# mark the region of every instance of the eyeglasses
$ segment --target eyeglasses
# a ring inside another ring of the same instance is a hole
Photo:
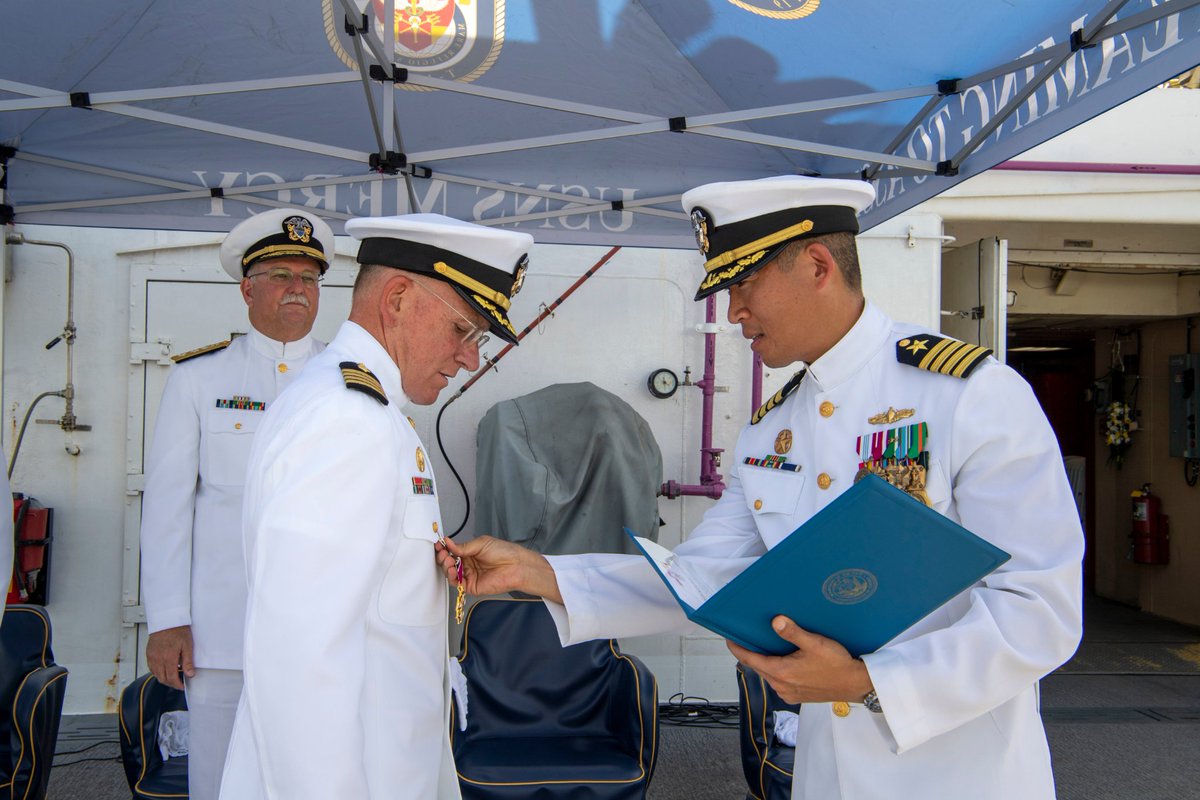
[[[324,278],[320,273],[306,271],[301,273],[294,273],[285,268],[280,267],[246,275],[245,277],[249,279],[266,276],[269,283],[278,286],[290,286],[294,280],[298,278],[306,289],[314,289]]]
[[[464,345],[474,345],[478,348],[482,348],[490,339],[486,328],[482,328],[473,323],[464,315],[432,290],[424,286],[422,282],[413,278],[412,282],[424,291],[437,299],[461,319],[467,328],[466,332],[462,334],[460,343]]]

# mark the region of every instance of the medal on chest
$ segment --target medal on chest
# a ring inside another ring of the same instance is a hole
[[[932,505],[926,491],[927,472],[929,465],[928,441],[929,431],[927,422],[916,422],[869,432],[856,438],[856,448],[859,458],[858,472],[855,477],[856,481],[869,474],[874,474],[927,505]],[[914,409],[898,409],[890,408],[886,411],[868,418],[868,423],[876,425],[888,425],[900,420],[910,418],[916,413]]]

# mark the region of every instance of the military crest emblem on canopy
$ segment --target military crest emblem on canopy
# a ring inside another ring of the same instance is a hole
[[[505,0],[396,0],[393,23],[395,30],[394,64],[411,71],[449,80],[473,81],[489,69],[499,56],[504,40]],[[354,45],[340,0],[322,0],[326,34],[331,47],[340,60],[352,69],[358,69]],[[384,21],[387,5],[381,0],[351,0],[361,15],[354,23],[357,28],[365,15],[369,32],[385,43],[389,37]],[[401,88],[416,89],[426,88],[397,83]]]
[[[819,8],[821,0],[728,0],[735,6],[759,15],[774,19],[797,19],[809,16]]]

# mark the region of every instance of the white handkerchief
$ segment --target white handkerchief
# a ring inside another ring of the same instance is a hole
[[[459,726],[460,731],[465,731],[467,726],[468,702],[468,691],[466,677],[461,668],[461,664],[457,658],[451,657],[449,661],[449,671],[451,690],[458,710]]]

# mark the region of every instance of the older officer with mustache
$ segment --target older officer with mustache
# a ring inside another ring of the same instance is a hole
[[[222,266],[240,285],[250,324],[249,333],[178,356],[164,390],[146,466],[141,537],[143,598],[150,633],[146,651],[147,665],[161,683],[186,690],[190,720],[189,787],[191,800],[216,800],[242,682],[243,624],[246,602],[245,570],[241,537],[242,500],[251,443],[265,409],[324,345],[310,337],[319,302],[319,283],[334,253],[334,237],[328,225],[307,209],[287,208],[262,212],[239,224],[226,237],[219,252]]]

